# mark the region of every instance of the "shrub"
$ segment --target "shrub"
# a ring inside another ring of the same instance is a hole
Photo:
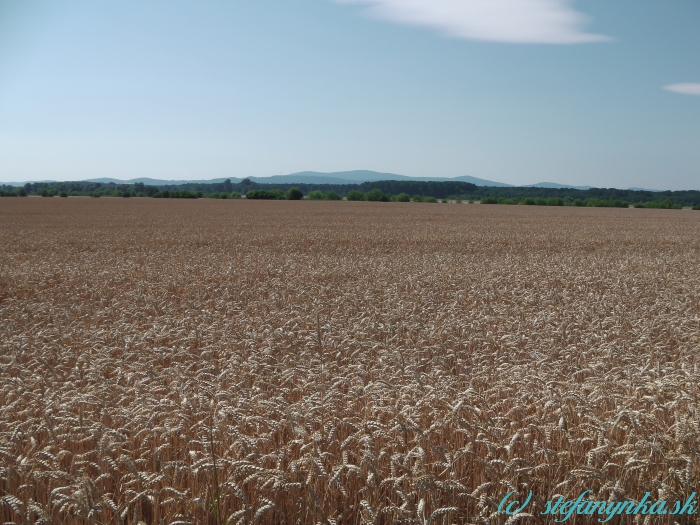
[[[625,208],[629,207],[629,202],[621,200],[618,199],[606,200],[595,198],[585,200],[585,206],[590,207],[614,207]]]
[[[417,194],[413,196],[411,200],[414,202],[423,202],[423,198],[421,195],[417,195]]]
[[[461,198],[457,198],[455,201],[455,203],[460,204],[462,203],[462,199]]]
[[[182,190],[178,192],[174,192],[171,194],[171,198],[179,198],[196,199],[200,197],[202,193],[198,192],[194,192],[186,190]]]
[[[498,200],[494,197],[485,197],[480,200],[481,205],[482,204],[498,204]]]
[[[279,190],[251,190],[246,193],[246,199],[252,199],[275,200],[279,200],[284,199],[284,194]]]
[[[700,210],[700,204],[698,204],[694,206],[693,205],[692,210]]]
[[[446,198],[444,198],[439,202],[444,203],[449,203],[449,200]]]
[[[530,197],[526,197],[521,200],[521,204],[526,205],[535,205],[536,203],[534,198]]]
[[[634,204],[634,208],[643,208],[666,209],[683,209],[681,204],[674,203],[667,199],[663,201],[657,201],[639,202]]]
[[[320,191],[317,190],[310,192],[307,196],[308,199],[313,200],[323,200],[324,198],[324,194]]]
[[[365,195],[361,192],[357,190],[353,190],[347,193],[347,200],[350,201],[360,201],[365,200]]]
[[[498,202],[498,204],[515,205],[519,204],[519,200],[515,198],[507,198],[499,197]]]
[[[288,189],[285,195],[286,200],[299,200],[303,199],[303,193],[299,188],[295,187]]]
[[[209,193],[204,195],[204,198],[215,199],[226,199],[230,198],[230,194],[225,192],[212,192],[214,193]]]
[[[365,200],[370,201],[388,201],[388,200],[381,190],[377,188],[368,191],[365,195]]]
[[[430,203],[437,203],[438,201],[435,197],[431,196],[427,196],[423,198],[423,202]]]
[[[241,194],[239,192],[233,191],[230,194],[230,198],[233,199],[239,199],[241,198]]]
[[[62,190],[59,194],[59,197],[66,197],[67,199],[68,195],[67,192],[63,191]]]
[[[339,194],[332,190],[326,192],[324,196],[325,200],[342,200],[342,198]]]
[[[394,197],[394,201],[397,202],[410,202],[411,198],[410,197],[407,193],[400,193]]]
[[[549,206],[562,206],[565,204],[564,203],[563,199],[556,197],[552,197],[547,199],[546,200],[546,205]]]

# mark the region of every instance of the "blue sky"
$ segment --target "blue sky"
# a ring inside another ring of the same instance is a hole
[[[470,175],[517,185],[544,181],[604,187],[643,187],[665,189],[700,189],[700,2],[694,0],[361,0],[138,1],[0,0],[0,181],[75,180],[95,177],[189,179],[276,175],[306,170],[331,171],[366,169],[411,175],[448,177]]]

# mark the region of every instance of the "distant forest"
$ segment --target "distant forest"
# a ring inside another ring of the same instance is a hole
[[[277,195],[283,195],[293,188],[297,188],[306,196],[313,192],[320,192],[324,194],[335,194],[345,197],[369,193],[373,190],[378,190],[387,198],[369,200],[395,200],[398,195],[422,196],[426,198],[470,200],[512,204],[530,199],[559,199],[567,205],[576,201],[623,201],[630,204],[667,202],[677,206],[700,206],[700,191],[692,190],[660,192],[606,188],[594,188],[585,190],[562,188],[514,187],[499,187],[477,186],[471,183],[454,181],[377,181],[358,184],[262,184],[245,179],[239,183],[231,182],[152,186],[141,183],[131,184],[101,183],[80,181],[68,182],[28,183],[21,187],[0,185],[0,196],[22,196],[29,195],[56,196],[88,196],[198,198],[204,197],[217,198],[234,198],[244,196],[253,190],[273,192]]]

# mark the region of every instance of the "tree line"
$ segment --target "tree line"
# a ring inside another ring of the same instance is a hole
[[[249,198],[280,199],[288,198],[288,191],[295,189],[308,199],[391,201],[401,202],[423,200],[450,200],[479,201],[483,203],[557,205],[546,202],[560,202],[564,205],[589,206],[599,205],[603,202],[642,207],[669,208],[687,206],[700,207],[700,191],[692,190],[655,192],[646,190],[623,190],[611,188],[593,188],[585,190],[566,188],[510,187],[487,187],[459,181],[376,181],[357,184],[265,184],[245,179],[237,184],[227,180],[221,183],[203,183],[176,185],[146,185],[142,183],[124,184],[79,181],[71,182],[46,182],[28,183],[20,187],[0,185],[0,196],[15,196],[38,195],[49,197],[61,196],[184,198]]]

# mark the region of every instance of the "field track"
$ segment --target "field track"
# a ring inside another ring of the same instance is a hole
[[[700,484],[700,211],[445,204],[80,198],[4,198],[0,200],[0,522],[32,523],[225,524],[505,523],[507,516],[494,516],[500,498],[514,489],[520,497],[533,490],[532,513],[557,493],[574,498],[588,488],[598,500],[637,499],[650,491],[652,499],[685,500]],[[544,523],[540,516],[521,522]]]

